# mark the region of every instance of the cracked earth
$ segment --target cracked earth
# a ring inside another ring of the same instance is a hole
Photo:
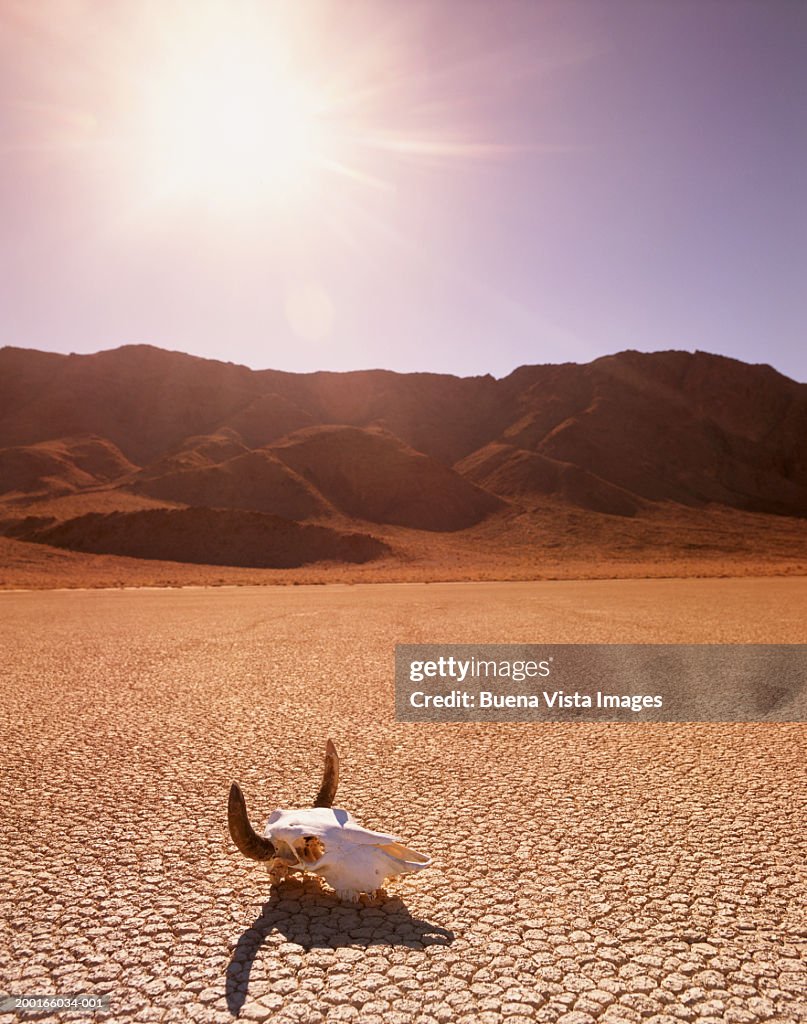
[[[110,1009],[95,1020],[231,1022],[234,1018],[283,1024],[352,1021],[362,1024],[527,1024],[806,1021],[804,724],[398,724],[392,719],[395,642],[804,642],[807,580],[792,579],[678,580],[20,593],[0,594],[3,739],[0,975],[3,994],[109,994]],[[343,763],[338,803],[369,828],[391,831],[435,859],[431,870],[390,883],[384,896],[347,906],[311,877],[271,890],[265,870],[237,855],[226,829],[226,796],[232,778],[240,782],[256,826],[277,806],[305,805],[317,791],[326,737],[335,739]],[[81,1013],[25,1017],[50,1022],[82,1019]]]

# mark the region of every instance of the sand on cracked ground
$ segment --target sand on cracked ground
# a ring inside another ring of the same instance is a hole
[[[0,949],[2,987],[12,993],[109,993],[112,1009],[97,1018],[119,1021],[289,1021],[479,1022],[792,1021],[806,1019],[803,772],[805,729],[801,724],[407,725],[392,720],[393,649],[396,642],[804,642],[807,580],[749,579],[15,593],[0,594],[3,719],[3,917],[8,923]],[[338,800],[368,827],[394,831],[436,860],[432,870],[389,884],[386,896],[350,907],[311,879],[271,891],[264,871],[238,856],[226,831],[225,804],[230,780],[239,779],[257,824],[275,807],[306,803],[316,790],[326,736],[338,743],[344,769]]]

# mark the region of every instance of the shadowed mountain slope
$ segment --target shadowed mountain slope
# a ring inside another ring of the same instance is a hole
[[[53,496],[73,492],[118,480],[136,469],[111,442],[96,437],[68,438],[0,449],[0,494],[41,495]]]
[[[642,513],[646,503],[718,504],[741,510],[807,516],[807,388],[767,367],[698,352],[620,353],[583,365],[523,366],[504,379],[381,371],[299,374],[250,369],[144,346],[130,346],[89,356],[63,356],[11,348],[0,349],[0,448],[35,450],[35,455],[7,456],[4,490],[42,488],[41,480],[56,478],[67,489],[93,486],[106,477],[41,462],[26,476],[14,459],[45,459],[44,444],[59,463],[65,438],[89,437],[118,453],[120,486],[172,502],[277,512],[296,520],[337,514],[359,520],[440,531],[463,529],[510,502],[516,508],[536,498],[625,517]]]
[[[147,495],[193,506],[248,509],[299,520],[326,515],[332,510],[320,494],[305,480],[267,450],[250,451],[246,449],[230,458],[223,458],[221,462],[201,461],[197,450],[191,449],[168,461],[163,460],[148,467],[131,482],[130,489]]]
[[[508,444],[492,443],[461,460],[455,467],[458,471],[490,492],[505,496],[527,498],[551,496],[581,508],[614,515],[634,516],[642,503],[634,495],[577,466]]]
[[[518,383],[520,414],[504,432],[502,440],[576,466],[643,498],[694,504],[713,502],[747,510],[799,515],[807,512],[807,386],[789,380],[766,366],[751,366],[724,357],[676,352],[645,354],[628,352],[598,360],[584,367],[528,367],[514,373],[512,383]]]
[[[202,564],[272,568],[290,568],[323,561],[363,563],[380,557],[389,550],[386,544],[366,534],[342,532],[321,526],[301,524],[277,517],[256,512],[201,508],[147,510],[128,513],[92,513],[50,526],[31,520],[19,522],[9,534],[20,539],[83,552],[114,554],[144,559],[176,561]]]
[[[381,429],[328,426],[299,431],[271,448],[272,453],[308,481],[338,509],[348,517],[435,531],[454,531],[473,525],[503,505],[497,497],[479,488],[436,460],[416,451],[391,434]]]

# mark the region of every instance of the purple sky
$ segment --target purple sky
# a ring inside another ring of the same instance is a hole
[[[12,3],[0,7],[0,343],[69,353],[142,342],[261,367],[300,370],[374,367],[502,375],[523,363],[582,361],[622,349],[697,348],[773,365],[795,379],[807,380],[807,131],[807,5],[796,0],[638,0],[450,2],[175,3],[50,1]],[[259,118],[273,125],[265,143],[254,143]]]

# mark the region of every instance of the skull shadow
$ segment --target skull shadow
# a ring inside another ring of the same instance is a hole
[[[317,948],[397,946],[421,949],[431,945],[450,945],[455,937],[453,932],[424,920],[413,917],[400,897],[381,895],[375,898],[363,896],[358,904],[344,903],[332,892],[321,887],[318,879],[309,877],[304,880],[287,880],[274,890],[258,916],[239,938],[226,972],[226,1002],[231,1015],[238,1016],[248,994],[252,966],[261,947],[273,931],[307,951]]]

